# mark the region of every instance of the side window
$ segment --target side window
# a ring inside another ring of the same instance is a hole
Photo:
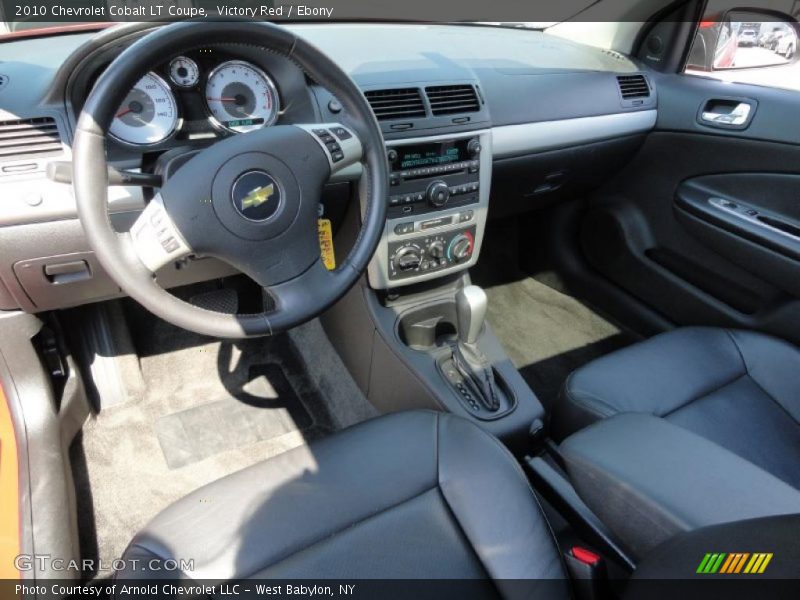
[[[728,13],[707,15],[699,25],[685,68],[686,73],[727,81],[754,84],[800,91],[800,67],[798,51],[798,34],[800,27],[795,19],[786,14],[782,20],[778,14],[743,11],[733,11]]]

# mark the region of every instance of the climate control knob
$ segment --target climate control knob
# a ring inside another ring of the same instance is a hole
[[[443,207],[447,202],[449,198],[449,186],[443,181],[439,180],[431,183],[427,189],[427,198],[430,204],[435,207]]]
[[[415,246],[406,246],[397,250],[392,261],[393,264],[396,269],[403,272],[418,269],[422,261],[420,250]]]
[[[445,250],[444,245],[442,241],[434,241],[429,245],[428,250],[428,255],[433,258],[438,260],[444,257]]]
[[[448,254],[450,259],[458,262],[466,260],[470,258],[472,254],[474,244],[472,236],[468,233],[460,234],[452,239],[448,248]]]

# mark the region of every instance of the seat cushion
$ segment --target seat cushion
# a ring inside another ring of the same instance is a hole
[[[555,409],[552,425],[555,436],[561,439],[601,419],[628,412],[649,414],[666,419],[730,450],[800,490],[800,386],[800,350],[786,342],[758,333],[712,328],[691,327],[677,329],[595,360],[572,374],[563,387],[562,396]]]
[[[563,575],[561,560],[549,527],[519,465],[497,440],[467,420],[432,412],[406,412],[378,418],[251,467],[203,487],[165,510],[134,538],[124,558],[140,560],[139,565],[171,559],[194,559],[193,567],[181,576],[218,582],[250,578],[435,578],[548,579],[548,593]],[[165,577],[164,572],[128,570],[116,573],[118,578]],[[486,585],[487,595],[497,594],[495,585]],[[561,582],[563,597],[569,596],[565,583]]]
[[[613,533],[632,558],[639,559],[648,555],[655,547],[679,533],[719,523],[727,523],[766,516],[800,513],[800,491],[723,447],[664,419],[645,414],[625,413],[604,419],[572,435],[561,443],[560,451],[566,471],[580,497]]]

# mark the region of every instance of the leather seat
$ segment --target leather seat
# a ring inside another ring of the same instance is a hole
[[[795,488],[800,488],[800,350],[785,342],[759,333],[713,328],[689,327],[671,331],[597,359],[573,373],[566,382],[554,413],[552,426],[556,437],[561,439],[596,422],[621,413],[642,413],[659,417],[721,446]]]
[[[223,478],[196,491],[166,509],[136,536],[124,554],[125,563],[148,567],[117,572],[117,578],[176,578],[176,574],[157,569],[166,560],[194,559],[193,569],[179,576],[220,583],[248,578],[377,578],[542,579],[548,596],[569,597],[560,556],[548,524],[520,467],[500,442],[464,418],[430,412],[405,412],[375,419]],[[487,585],[486,596],[497,596],[497,586]]]

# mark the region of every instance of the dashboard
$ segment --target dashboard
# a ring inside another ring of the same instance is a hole
[[[371,24],[293,24],[287,28],[312,42],[348,72],[370,101],[383,131],[393,178],[385,237],[370,268],[370,281],[383,289],[426,280],[475,264],[492,196],[492,211],[529,210],[537,195],[583,179],[581,171],[598,159],[596,144],[616,141],[602,155],[623,162],[656,122],[657,94],[646,67],[625,56],[532,31],[451,25]],[[121,51],[157,25],[144,23],[119,26],[104,31],[0,42],[0,72],[7,84],[0,90],[0,133],[32,130],[30,144],[0,157],[0,309],[47,310],[118,296],[121,292],[96,262],[83,235],[70,185],[49,180],[45,174],[50,162],[71,160],[71,139],[81,108],[96,81]],[[118,110],[107,139],[107,160],[113,168],[149,173],[226,138],[277,125],[347,122],[336,99],[286,58],[257,47],[233,43],[186,49],[156,65],[130,90]],[[124,186],[109,187],[109,212],[117,230],[125,231],[153,196],[150,187]],[[326,187],[321,209],[335,222],[356,198],[360,169],[346,169]],[[231,274],[230,269],[210,257],[158,273],[160,284],[169,287]],[[632,85],[644,93],[630,100],[623,92]],[[467,150],[469,143],[483,151]]]

